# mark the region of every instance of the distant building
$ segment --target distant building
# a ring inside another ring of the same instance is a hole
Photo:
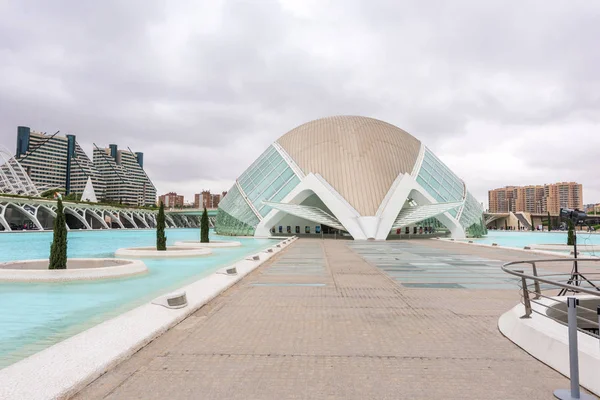
[[[597,204],[588,204],[584,206],[585,212],[588,213],[600,214],[600,203],[595,203]]]
[[[133,205],[155,204],[156,198],[156,190],[143,169],[143,153],[134,153],[130,151],[118,150],[116,144],[104,149],[95,148],[93,154],[93,161],[88,157],[76,141],[76,135],[61,136],[32,131],[29,127],[19,126],[17,130],[17,142],[15,158],[25,170],[38,189],[42,191],[50,189],[63,189],[67,193],[83,193],[89,178],[92,183],[95,194],[99,201],[110,201]]]
[[[200,193],[194,195],[194,208],[204,208],[202,207],[210,208],[217,208],[220,202],[227,193],[226,190],[220,194],[213,194],[208,190],[204,190]]]
[[[495,189],[488,192],[489,200],[489,212],[494,213],[521,212],[559,214],[560,208],[583,209],[583,202],[582,185],[574,182],[561,182],[559,183],[542,185],[516,186],[508,186],[504,188]]]
[[[177,193],[173,192],[169,192],[169,193],[159,196],[158,204],[163,203],[165,207],[173,208],[174,207],[178,207],[182,208],[184,205],[184,196],[182,195],[178,195]]]

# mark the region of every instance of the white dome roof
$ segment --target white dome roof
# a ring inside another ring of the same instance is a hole
[[[402,173],[411,173],[419,155],[421,143],[411,135],[398,127],[376,119],[357,116],[335,116],[312,121],[299,126],[282,136],[277,141],[294,160],[305,174],[312,173],[319,174],[362,215],[374,215],[398,175]]]

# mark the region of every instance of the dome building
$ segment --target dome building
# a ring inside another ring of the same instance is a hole
[[[267,236],[279,233],[315,233],[332,230],[346,232],[356,240],[385,240],[392,233],[433,218],[450,231],[453,237],[462,238],[468,233],[476,234],[484,230],[482,205],[469,193],[464,182],[446,166],[420,141],[400,128],[376,119],[356,116],[335,116],[308,122],[286,133],[266,149],[261,155],[238,179],[219,205],[215,229],[218,234]]]

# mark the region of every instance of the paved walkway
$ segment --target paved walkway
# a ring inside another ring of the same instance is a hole
[[[519,298],[516,288],[412,287],[406,287],[373,260],[373,249],[347,241],[301,239],[225,293],[84,389],[76,398],[81,399],[430,399],[550,399],[555,388],[568,388],[568,380],[531,357],[502,336],[497,329],[498,316],[516,304]],[[405,257],[419,257],[420,266],[442,261],[435,258],[442,255],[455,261],[524,259],[532,257],[522,253],[427,240],[400,243]],[[395,242],[367,244],[384,254]],[[358,252],[370,254],[368,263]]]

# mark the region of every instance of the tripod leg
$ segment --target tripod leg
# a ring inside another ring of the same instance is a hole
[[[582,280],[583,281],[587,282],[588,284],[597,290],[599,290],[600,292],[600,288],[593,283],[583,275],[582,274],[578,274]]]
[[[559,292],[558,296],[563,296],[567,294],[571,289],[564,288]],[[566,284],[568,285],[572,285],[573,284],[574,276],[575,275],[571,275],[571,276],[567,282]]]

